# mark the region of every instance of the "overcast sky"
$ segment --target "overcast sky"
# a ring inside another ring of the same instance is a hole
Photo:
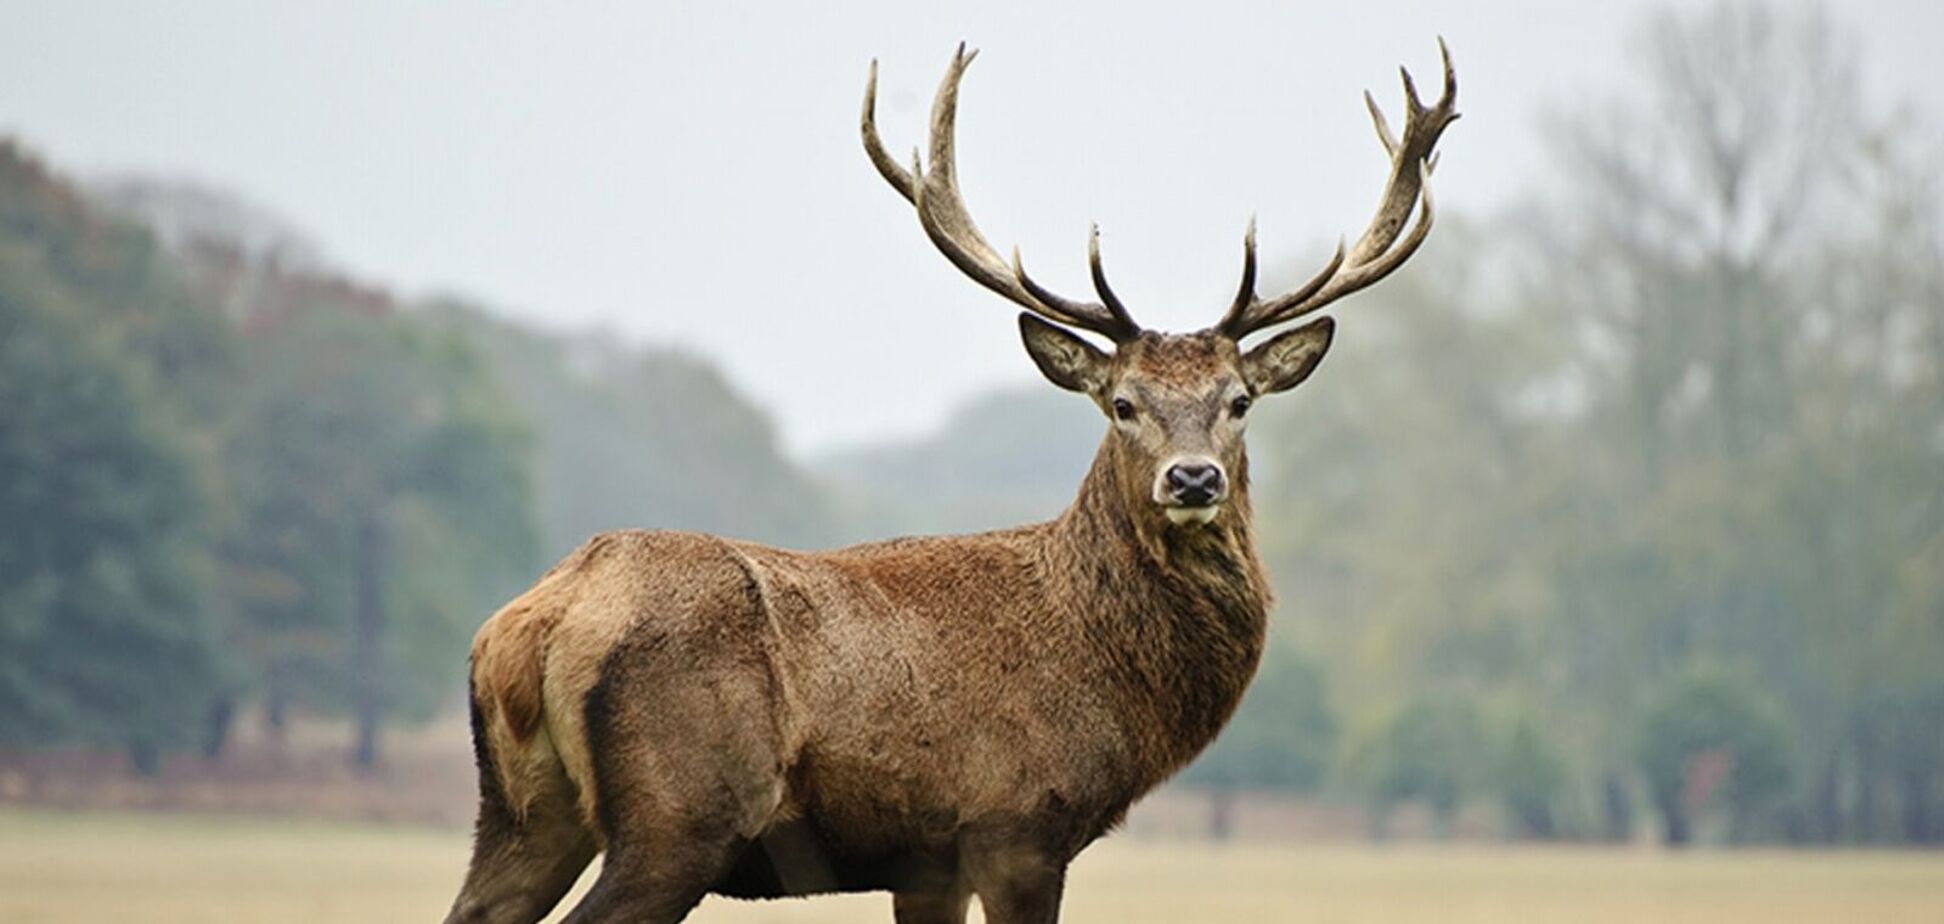
[[[297,223],[338,264],[407,295],[457,291],[539,324],[607,327],[637,342],[679,342],[711,357],[772,414],[799,452],[925,430],[957,402],[986,387],[1033,378],[1005,302],[964,279],[926,243],[911,211],[868,167],[855,124],[868,60],[882,59],[879,124],[894,152],[920,143],[930,95],[960,38],[983,50],[962,91],[959,163],[969,208],[997,247],[1018,243],[1042,282],[1085,296],[1085,227],[1097,219],[1115,287],[1147,326],[1186,330],[1210,324],[1233,294],[1243,225],[1256,212],[1266,258],[1287,277],[1319,266],[1336,235],[1363,228],[1386,169],[1359,100],[1366,87],[1397,117],[1399,63],[1435,83],[1437,35],[1446,36],[1460,67],[1462,120],[1447,134],[1437,188],[1441,209],[1485,214],[1525,188],[1545,161],[1535,114],[1621,80],[1624,30],[1649,3],[1521,0],[1204,3],[786,3],[20,2],[0,0],[0,129],[83,176],[137,172],[187,177],[234,190]],[[1935,58],[1944,30],[1944,3],[1849,0],[1833,9],[1861,37],[1872,96],[1913,101],[1934,120],[1944,114]]]

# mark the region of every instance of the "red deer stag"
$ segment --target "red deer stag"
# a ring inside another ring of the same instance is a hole
[[[1423,106],[1406,72],[1407,117],[1400,137],[1369,107],[1392,166],[1376,215],[1360,239],[1295,291],[1258,298],[1253,227],[1245,240],[1241,291],[1215,327],[1179,336],[1141,329],[1105,281],[1096,240],[1089,257],[1098,303],[1053,294],[995,251],[972,223],[955,180],[954,125],[960,79],[973,57],[960,48],[936,93],[927,160],[902,167],[887,154],[874,127],[875,62],[860,125],[874,167],[913,207],[928,238],[965,274],[1025,309],[1017,319],[1028,355],[1055,385],[1089,396],[1107,417],[1108,430],[1072,505],[1053,521],[970,536],[901,539],[826,552],[788,551],[706,535],[635,531],[596,536],[485,623],[472,648],[472,705],[481,797],[471,866],[449,922],[534,922],[546,914],[598,852],[604,868],[568,922],[678,922],[708,893],[750,898],[888,889],[900,924],[963,921],[973,894],[994,924],[1055,921],[1069,861],[1122,818],[1130,805],[1202,751],[1227,721],[1259,664],[1270,591],[1254,545],[1243,434],[1251,402],[1302,383],[1330,346],[1334,323],[1325,316],[1242,350],[1244,337],[1304,317],[1396,271],[1424,241],[1433,219],[1426,183],[1438,137],[1455,117],[1455,79],[1447,52],[1441,98]],[[1068,329],[1088,330],[1114,343],[1109,354]]]

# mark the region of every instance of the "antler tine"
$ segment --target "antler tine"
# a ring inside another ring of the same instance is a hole
[[[1455,109],[1457,83],[1449,49],[1441,37],[1439,43],[1444,78],[1440,98],[1431,106],[1424,106],[1408,69],[1401,69],[1407,113],[1401,138],[1395,134],[1371,94],[1364,94],[1376,132],[1393,164],[1375,215],[1356,243],[1346,253],[1341,243],[1330,265],[1301,288],[1264,303],[1249,293],[1246,305],[1241,294],[1217,328],[1236,339],[1260,329],[1300,318],[1383,278],[1405,263],[1425,241],[1434,217],[1428,179],[1436,160],[1435,146],[1445,128],[1459,117]],[[1253,243],[1251,239],[1245,275],[1253,275]],[[1415,210],[1417,219],[1408,236],[1403,233]]]
[[[860,121],[861,130],[868,157],[882,177],[909,202],[916,204],[914,174],[905,170],[889,155],[878,133],[875,122],[875,108],[877,89],[878,61],[873,59],[870,65]],[[916,166],[916,153],[914,149],[914,169]]]
[[[1096,284],[1107,305],[1062,298],[1030,280],[1016,255],[1009,266],[980,233],[965,206],[956,182],[955,125],[958,87],[964,72],[976,55],[961,43],[934,97],[929,134],[929,170],[916,163],[908,172],[889,158],[875,128],[876,64],[871,67],[861,123],[866,150],[878,172],[915,207],[923,229],[943,255],[973,280],[1030,311],[1057,322],[1100,333],[1120,344],[1138,337],[1140,329],[1106,287],[1095,247],[1093,261]]]
[[[1364,93],[1364,100],[1377,132],[1387,154],[1395,156],[1397,145],[1396,137],[1391,131],[1389,124],[1374,96],[1367,89]]]
[[[1218,330],[1238,340],[1246,332],[1239,327],[1246,311],[1258,301],[1255,287],[1257,268],[1256,235],[1256,217],[1252,214],[1249,219],[1244,238],[1244,256],[1242,277],[1235,299],[1216,326]]]
[[[1429,186],[1420,179],[1420,200],[1417,221],[1402,242],[1363,263],[1346,266],[1347,257],[1341,240],[1331,265],[1302,288],[1272,303],[1265,303],[1253,315],[1249,327],[1251,331],[1297,319],[1313,312],[1343,297],[1372,285],[1403,265],[1427,239],[1434,216]],[[1429,169],[1427,164],[1421,172],[1427,178]]]
[[[1092,330],[1097,319],[1081,312],[1087,308],[1101,309],[1086,303],[1076,303],[1048,290],[1030,277],[1023,266],[1017,245],[1012,248],[1011,272],[1014,280],[1025,293],[1030,296],[1031,303],[1013,299],[1017,303],[1036,313],[1058,322]],[[1120,343],[1120,338],[1109,336]]]
[[[1124,305],[1110,287],[1104,272],[1099,244],[1099,230],[1097,224],[1090,224],[1089,251],[1089,265],[1092,282],[1107,311],[1119,328],[1137,335],[1140,329]]]
[[[1243,280],[1235,300],[1216,327],[1219,332],[1238,340],[1252,332],[1276,322],[1266,319],[1265,312],[1281,304],[1299,302],[1310,297],[1334,278],[1346,258],[1345,241],[1340,238],[1332,257],[1320,271],[1292,292],[1269,303],[1260,302],[1254,288],[1257,266],[1255,240],[1255,223],[1252,217],[1245,239],[1245,258]]]

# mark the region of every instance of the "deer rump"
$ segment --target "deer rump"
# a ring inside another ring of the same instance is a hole
[[[1016,589],[1040,583],[1019,530],[962,538],[947,549],[927,540],[902,540],[828,553],[799,553],[680,532],[606,533],[575,552],[485,624],[473,645],[473,709],[483,796],[521,824],[532,814],[567,812],[604,844],[610,832],[669,827],[629,823],[623,812],[675,813],[695,840],[736,844],[736,860],[710,891],[745,898],[916,888],[955,875],[964,838],[1030,836],[1055,852],[1075,852],[1116,823],[1134,799],[1173,769],[1174,759],[1139,752],[1142,737],[1127,726],[1128,706],[1096,694],[1107,668],[1058,654],[1089,650],[1069,615],[1051,607],[1022,613]],[[1210,738],[1229,710],[1205,717]],[[661,845],[675,862],[683,844]]]

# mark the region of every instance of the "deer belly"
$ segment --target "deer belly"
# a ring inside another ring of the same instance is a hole
[[[957,853],[950,837],[935,845],[917,842],[897,845],[847,846],[833,839],[811,818],[798,818],[780,822],[748,842],[729,873],[712,888],[715,893],[738,898],[772,898],[842,892],[903,891],[950,883],[957,871]]]

